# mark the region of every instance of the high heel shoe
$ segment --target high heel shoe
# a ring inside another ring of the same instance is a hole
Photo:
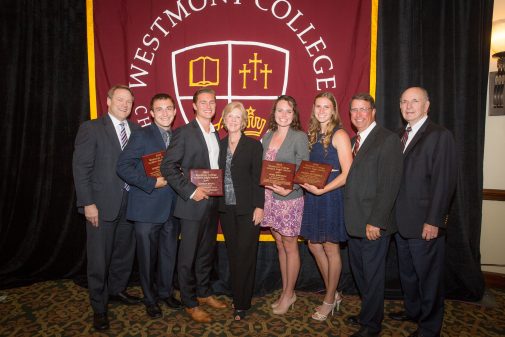
[[[335,293],[335,297],[334,297],[336,305],[336,310],[338,313],[340,309],[340,305],[343,300],[343,298],[342,293],[336,292]],[[315,311],[319,311],[321,307],[322,306],[318,306],[314,308]]]
[[[273,309],[277,307],[278,306],[280,302],[280,298],[278,299],[274,302],[271,304],[271,308]]]
[[[336,310],[338,313],[340,309],[340,305],[343,300],[342,294],[338,292],[336,292],[335,295],[335,302],[336,306]]]
[[[325,321],[327,318],[330,312],[333,317],[334,310],[337,304],[337,303],[336,299],[334,303],[328,303],[324,301],[323,300],[323,305],[319,307],[320,309],[324,307],[330,307],[331,310],[326,314],[322,314],[321,312],[317,311],[311,316],[314,319],[320,321]]]
[[[287,301],[287,305],[283,306],[282,307],[280,302],[277,306],[277,307],[274,308],[272,312],[277,315],[282,315],[286,313],[290,308],[290,307],[294,308],[294,303],[296,302],[297,298],[296,294],[292,294],[294,295]]]

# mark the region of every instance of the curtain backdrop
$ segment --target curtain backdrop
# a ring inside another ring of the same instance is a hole
[[[430,95],[430,118],[452,131],[457,144],[459,172],[457,188],[448,222],[446,258],[446,291],[448,297],[471,300],[480,299],[485,288],[480,266],[480,239],[482,210],[483,160],[487,84],[493,0],[473,1],[448,0],[444,1],[423,0],[403,1],[383,0],[379,12],[379,39],[377,97],[378,121],[393,131],[402,125],[399,103],[400,93],[408,87],[418,85],[425,87]]]
[[[1,170],[0,195],[0,287],[16,286],[46,279],[68,277],[81,270],[85,256],[85,228],[82,218],[76,213],[71,164],[74,140],[79,124],[89,117],[89,103],[86,54],[86,27],[85,2],[78,0],[43,1],[31,0],[3,0],[0,15],[0,62],[2,71],[0,83],[0,91],[3,97],[0,102],[1,120],[0,166]]]
[[[85,270],[85,234],[84,219],[76,213],[71,167],[73,144],[78,125],[89,116],[86,40],[85,2],[81,0],[41,1],[10,1],[4,1],[0,17],[0,63],[2,67],[1,91],[3,95],[0,105],[2,113],[0,153],[1,180],[0,187],[0,287],[12,287],[48,279],[65,278],[83,274]],[[397,1],[385,0],[380,2],[377,93],[378,121],[390,129],[397,129],[401,124],[398,103],[401,90],[412,85],[422,85],[429,90],[431,101],[430,117],[453,131],[457,142],[460,168],[458,186],[449,222],[446,271],[448,295],[453,298],[476,300],[483,294],[483,281],[480,269],[480,237],[482,172],[486,87],[493,0],[469,1],[423,1],[419,0]],[[394,268],[395,254],[391,254],[388,268]],[[341,110],[346,111],[347,102],[340,102]]]

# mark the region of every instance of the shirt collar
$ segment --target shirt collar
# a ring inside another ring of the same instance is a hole
[[[206,132],[201,124],[197,118],[195,118],[195,119],[203,133],[206,134],[208,133]],[[215,128],[213,124],[212,123],[211,121],[209,125],[210,126],[209,133],[211,133],[215,132]]]
[[[358,133],[360,136],[361,143],[363,143],[366,138],[376,125],[377,125],[375,121],[373,121],[366,129],[361,132],[358,132]]]
[[[427,115],[426,115],[416,123],[412,126],[409,122],[406,126],[406,129],[409,125],[411,128],[411,133],[413,134],[417,133],[417,132],[422,126],[426,121],[428,117]]]
[[[108,113],[108,114],[111,119],[111,120],[115,126],[117,126],[121,124],[123,121],[126,125],[127,124],[127,120],[121,121],[114,116],[109,112]]]

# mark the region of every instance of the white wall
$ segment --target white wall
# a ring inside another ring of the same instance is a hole
[[[498,189],[505,190],[505,116],[491,116],[487,115],[486,120],[484,160],[484,189]],[[498,264],[505,265],[505,201],[500,201],[484,200],[482,212],[481,249],[481,264]],[[481,270],[505,274],[505,267],[497,267],[483,266]]]
[[[489,116],[487,108],[486,111],[485,142],[483,170],[484,177],[483,186],[484,189],[496,189],[505,190],[505,116]],[[492,201],[484,200],[482,212],[481,249],[481,264],[498,264],[505,265],[505,201]],[[505,0],[495,0],[494,4],[493,21],[505,19]],[[495,267],[483,266],[481,270],[505,274],[505,267]],[[490,71],[497,71],[496,59],[490,59]]]

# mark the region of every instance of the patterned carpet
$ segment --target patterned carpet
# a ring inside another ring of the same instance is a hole
[[[310,317],[314,307],[322,301],[322,295],[313,293],[297,292],[298,299],[293,310],[282,316],[271,315],[270,304],[278,297],[278,292],[253,300],[253,307],[244,321],[237,322],[232,320],[232,309],[210,310],[215,322],[211,324],[200,324],[192,322],[183,311],[174,311],[162,306],[165,315],[162,319],[152,320],[148,318],[142,305],[131,307],[119,305],[110,305],[111,329],[105,333],[97,333],[91,328],[92,313],[88,304],[87,291],[70,280],[60,280],[34,284],[28,287],[0,290],[0,336],[199,336],[348,336],[358,329],[346,324],[344,318],[359,311],[360,299],[355,296],[345,296],[339,313],[322,323],[313,321]],[[442,336],[505,336],[505,290],[490,289],[487,293],[482,304],[473,304],[454,301],[446,301],[446,312]],[[406,336],[416,329],[412,323],[399,323],[386,318],[383,324],[383,336]],[[400,301],[386,301],[385,312],[400,310],[402,306]],[[132,293],[141,294],[140,288],[134,287]]]

